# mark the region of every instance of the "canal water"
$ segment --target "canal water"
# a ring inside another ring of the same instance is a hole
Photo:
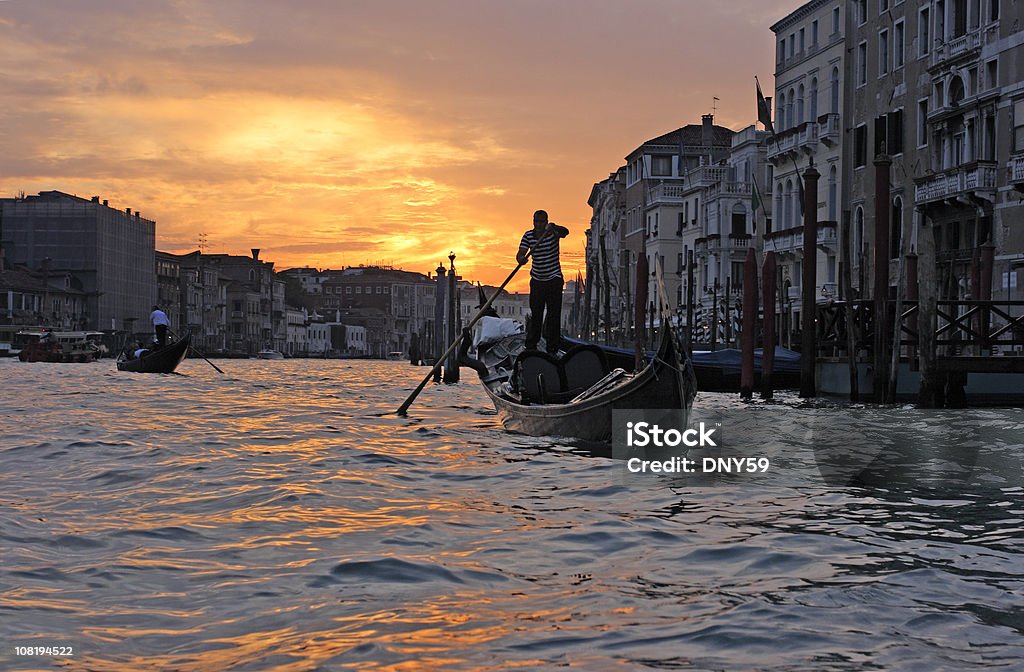
[[[476,382],[426,387],[406,419],[390,415],[427,371],[399,362],[295,360],[221,360],[222,376],[201,360],[187,360],[173,376],[118,373],[109,360],[91,365],[0,363],[0,670],[496,670],[500,669],[885,670],[1024,669],[1024,508],[1021,469],[1024,417],[1019,410],[988,409],[954,414],[802,402],[783,394],[776,403],[743,404],[730,395],[700,394],[694,413],[723,418],[752,455],[772,459],[768,474],[696,478],[631,475],[598,447],[505,433]]]

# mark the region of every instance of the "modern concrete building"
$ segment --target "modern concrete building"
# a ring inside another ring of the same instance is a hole
[[[0,199],[0,234],[9,262],[38,270],[47,264],[51,273],[67,273],[79,284],[86,297],[86,307],[83,318],[88,329],[123,329],[134,323],[145,324],[157,295],[155,268],[155,223],[129,208],[116,210],[96,196],[86,199],[58,191],[44,191],[37,195]]]

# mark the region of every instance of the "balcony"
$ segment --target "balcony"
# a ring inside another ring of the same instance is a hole
[[[931,55],[930,66],[931,70],[941,69],[948,66],[954,61],[976,57],[980,51],[982,44],[982,31],[977,28],[963,35],[955,37],[944,43],[936,44]]]
[[[1010,182],[1014,188],[1020,191],[1024,191],[1024,156],[1012,158],[1009,164]]]
[[[835,146],[841,141],[841,128],[840,115],[837,113],[829,113],[820,116],[818,120],[819,129],[818,136],[819,141],[823,144],[830,147]]]
[[[916,204],[936,203],[945,200],[969,203],[971,196],[979,196],[993,201],[996,187],[997,171],[996,163],[989,161],[979,161],[947,170],[916,180],[915,199]]]
[[[791,253],[803,250],[803,227],[801,226],[765,234],[763,248],[765,252],[773,251],[777,253]],[[838,242],[836,221],[822,221],[817,224],[817,247],[828,252],[836,252]]]
[[[717,197],[735,197],[749,200],[752,192],[752,187],[750,182],[719,182],[709,188],[707,198],[711,199]]]
[[[806,121],[794,127],[781,132],[775,136],[775,140],[768,143],[767,158],[775,163],[784,159],[789,155],[795,158],[801,151],[810,154],[814,152],[819,138],[819,124],[814,121]]]
[[[683,200],[683,196],[686,190],[682,184],[676,184],[662,183],[653,186],[649,191],[648,198],[648,205],[656,205],[681,204]]]

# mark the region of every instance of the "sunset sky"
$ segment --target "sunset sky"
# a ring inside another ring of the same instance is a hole
[[[246,254],[254,246],[279,269],[302,265],[328,267],[380,262],[427,273],[453,250],[462,276],[497,284],[513,269],[515,247],[538,207],[572,231],[563,244],[563,267],[569,277],[581,266],[590,188],[622,164],[624,156],[641,143],[687,123],[698,123],[718,96],[716,123],[739,130],[755,120],[753,76],[758,75],[767,93],[773,88],[774,42],[769,26],[801,3],[772,0],[642,0],[630,3],[607,0],[406,1],[377,0],[0,0],[0,196],[54,189],[87,197],[98,195],[117,208],[131,207],[157,222],[157,249],[179,253],[196,249],[200,233],[206,233],[209,252]]]

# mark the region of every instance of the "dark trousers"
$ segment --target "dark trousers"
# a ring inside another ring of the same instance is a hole
[[[167,339],[168,325],[156,325],[155,328],[157,338],[157,342],[160,347],[162,347],[167,344]]]
[[[547,351],[552,352],[557,350],[560,343],[560,327],[563,281],[562,277],[550,280],[542,281],[531,279],[530,284],[530,302],[531,318],[526,340],[526,349],[536,349],[541,335],[543,324],[543,336],[546,342]]]

